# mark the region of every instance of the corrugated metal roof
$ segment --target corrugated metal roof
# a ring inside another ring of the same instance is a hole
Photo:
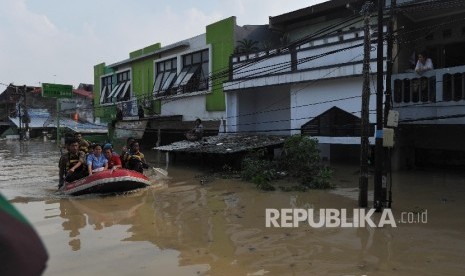
[[[30,119],[29,128],[33,129],[38,128],[56,128],[56,120],[47,110],[41,109],[29,109],[28,112]],[[60,127],[67,128],[84,133],[107,133],[108,129],[106,125],[102,125],[86,122],[79,121],[75,121],[69,118],[60,118]],[[19,127],[19,117],[15,118],[9,117],[10,121],[17,127]]]
[[[247,151],[255,149],[273,146],[277,146],[283,144],[285,139],[281,136],[267,135],[256,135],[234,134],[227,135],[222,135],[205,137],[198,141],[193,141],[195,142],[185,140],[172,143],[164,146],[154,147],[153,149],[165,152],[178,152],[199,153],[222,154],[228,154]]]

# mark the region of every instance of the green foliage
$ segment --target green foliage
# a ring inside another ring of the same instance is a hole
[[[304,185],[310,188],[315,189],[330,189],[334,188],[330,181],[332,175],[332,171],[330,168],[326,167],[322,167],[318,172],[318,174],[309,181],[307,182],[303,182]]]
[[[244,38],[244,39],[237,41],[238,44],[236,48],[235,49],[235,53],[248,53],[255,52],[259,50],[259,48],[257,45],[260,43],[257,41],[253,40]]]
[[[287,46],[290,42],[290,38],[288,33],[283,34],[280,38],[281,46]]]
[[[318,147],[318,143],[316,139],[303,136],[299,135],[295,135],[290,137],[285,141],[283,150],[285,155],[281,158],[280,163],[283,168],[288,171],[291,176],[296,177],[302,177],[306,179],[310,179],[318,172],[319,168],[319,163],[320,159]]]
[[[317,140],[308,136],[294,135],[285,140],[283,151],[284,151],[284,155],[279,162],[282,168],[288,171],[290,176],[300,179],[301,184],[309,188],[323,189],[332,188],[330,181],[332,171],[328,168],[321,166]]]
[[[275,187],[269,183],[269,180],[266,175],[257,175],[253,177],[252,177],[251,181],[256,184],[256,187],[261,190],[264,190],[271,191],[275,190]]]
[[[277,178],[277,172],[275,168],[275,164],[268,160],[264,159],[265,151],[262,149],[256,151],[250,152],[247,156],[242,162],[241,178],[245,180],[250,181],[256,184],[258,189],[267,190],[274,190],[273,186],[269,184],[270,181]]]
[[[276,163],[265,158],[265,150],[261,150],[250,152],[242,163],[241,179],[255,183],[259,189],[266,190],[274,190],[275,188],[269,182],[278,178],[280,172],[284,171],[288,173],[289,177],[299,179],[300,185],[287,187],[279,186],[282,191],[305,191],[308,189],[326,189],[333,188],[331,182],[332,170],[320,164],[320,158],[317,140],[306,136],[295,135],[286,139],[283,149],[284,156]]]
[[[243,160],[242,165],[241,177],[246,180],[250,181],[256,179],[261,181],[262,179],[266,181],[272,180],[276,178],[276,171],[273,167],[273,163],[267,160],[257,159],[248,157]]]
[[[268,51],[272,49],[273,45],[273,43],[269,40],[265,40],[267,41],[262,41],[261,44],[261,48],[266,51]]]

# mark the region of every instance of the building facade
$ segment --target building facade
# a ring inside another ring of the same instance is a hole
[[[358,160],[360,153],[360,128],[364,33],[361,11],[365,1],[349,0],[334,0],[270,18],[268,27],[288,40],[287,45],[270,50],[233,56],[230,61],[232,70],[228,81],[224,85],[227,96],[227,129],[231,132],[251,132],[290,135],[300,133],[316,137],[319,141],[322,155],[330,159],[347,159]],[[465,92],[465,55],[463,51],[465,44],[465,4],[460,1],[405,1],[387,1],[383,9],[383,72],[386,97],[383,101],[399,112],[399,127],[395,130],[396,144],[394,151],[397,167],[410,167],[422,164],[448,163],[465,164],[465,148],[461,142],[464,138],[465,115],[462,111]],[[370,113],[371,133],[375,134],[376,110],[375,102],[377,65],[376,47],[378,19],[374,7],[370,17],[371,53],[369,58],[370,66]],[[434,69],[420,74],[414,71],[418,53],[426,51],[434,64]],[[389,36],[394,43],[386,45]],[[370,137],[370,143],[374,143],[374,137]]]
[[[118,129],[138,128],[143,129],[145,134],[156,133],[155,137],[151,137],[151,142],[155,141],[160,144],[161,135],[172,133],[179,140],[182,133],[192,126],[195,119],[199,118],[203,121],[205,127],[217,133],[222,120],[225,116],[226,106],[225,96],[222,84],[228,78],[229,58],[235,48],[238,41],[254,31],[258,27],[237,27],[235,17],[231,17],[206,26],[206,33],[174,43],[163,47],[158,43],[130,53],[128,59],[107,65],[103,63],[94,66],[94,95],[95,115],[98,120],[104,122],[114,122],[116,138],[123,138],[130,133],[118,131]],[[138,133],[139,138],[144,134]],[[172,140],[168,139],[164,143]]]
[[[364,35],[363,28],[363,16],[359,14],[363,1],[344,1],[334,0],[278,16],[270,17],[269,28],[280,35],[287,42],[283,46],[275,49],[244,55],[236,55],[231,58],[232,72],[230,79],[224,86],[227,96],[228,107],[227,114],[227,126],[229,132],[255,132],[266,134],[291,135],[301,133],[316,137],[319,141],[322,157],[335,159],[339,156],[359,158],[361,103],[363,80],[362,76]],[[376,73],[376,51],[372,50],[369,57],[370,73],[374,82]],[[375,96],[370,97],[370,123],[375,123]],[[371,16],[370,25],[372,30],[376,30],[376,16]],[[376,50],[376,41],[372,40],[371,48]],[[373,85],[371,93],[375,93]],[[373,125],[370,133],[374,132]]]
[[[398,57],[393,60],[392,84],[393,94],[392,100],[394,109],[398,111],[400,124],[397,133],[397,149],[399,153],[397,162],[403,167],[424,166],[430,166],[452,168],[458,167],[463,169],[465,162],[465,147],[462,141],[465,139],[465,115],[463,106],[465,102],[465,33],[465,3],[461,1],[449,1],[401,1],[393,2],[394,18],[395,43],[393,49],[393,56]],[[416,61],[419,53],[426,54],[432,61],[434,69],[419,74],[414,71]]]

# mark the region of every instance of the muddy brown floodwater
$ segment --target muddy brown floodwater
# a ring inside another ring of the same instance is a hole
[[[30,220],[46,245],[50,258],[44,275],[268,275],[465,275],[465,174],[437,170],[401,172],[394,174],[393,203],[392,211],[397,227],[390,225],[382,227],[314,228],[302,222],[297,228],[265,227],[265,209],[301,208],[319,210],[323,208],[357,209],[358,185],[357,165],[334,165],[333,183],[337,185],[335,190],[300,192],[264,192],[256,190],[253,184],[234,179],[220,179],[209,177],[204,181],[204,171],[200,168],[183,165],[172,165],[168,168],[169,178],[161,178],[149,171],[155,186],[125,195],[68,197],[56,193],[58,151],[55,145],[45,142],[0,141],[0,191]],[[412,221],[413,216],[426,212],[427,220]],[[145,151],[149,161],[155,162],[155,155]],[[412,223],[401,223],[409,217]]]

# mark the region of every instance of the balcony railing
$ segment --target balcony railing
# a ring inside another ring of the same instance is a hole
[[[308,72],[305,76],[297,78],[297,81],[305,81],[317,79],[327,79],[361,74],[363,62],[363,29],[352,29],[347,31],[317,39],[311,41],[300,45],[293,49],[289,48],[276,49],[254,53],[248,53],[232,56],[230,62],[230,72],[229,81],[243,80],[293,74],[297,72]],[[371,62],[375,65],[376,52],[371,52]],[[294,78],[290,77],[286,81],[294,82]],[[267,81],[267,83],[273,85],[274,82]]]
[[[465,124],[465,119],[463,116],[463,106],[465,99],[465,66],[458,66],[456,67],[445,68],[428,71],[421,75],[414,73],[397,74],[392,76],[394,109],[399,110],[401,122],[419,124]]]
[[[459,66],[447,68],[439,69],[428,71],[421,75],[414,73],[407,73],[392,75],[394,92],[393,94],[394,106],[399,105],[423,103],[431,103],[457,101],[465,100],[465,66]]]

